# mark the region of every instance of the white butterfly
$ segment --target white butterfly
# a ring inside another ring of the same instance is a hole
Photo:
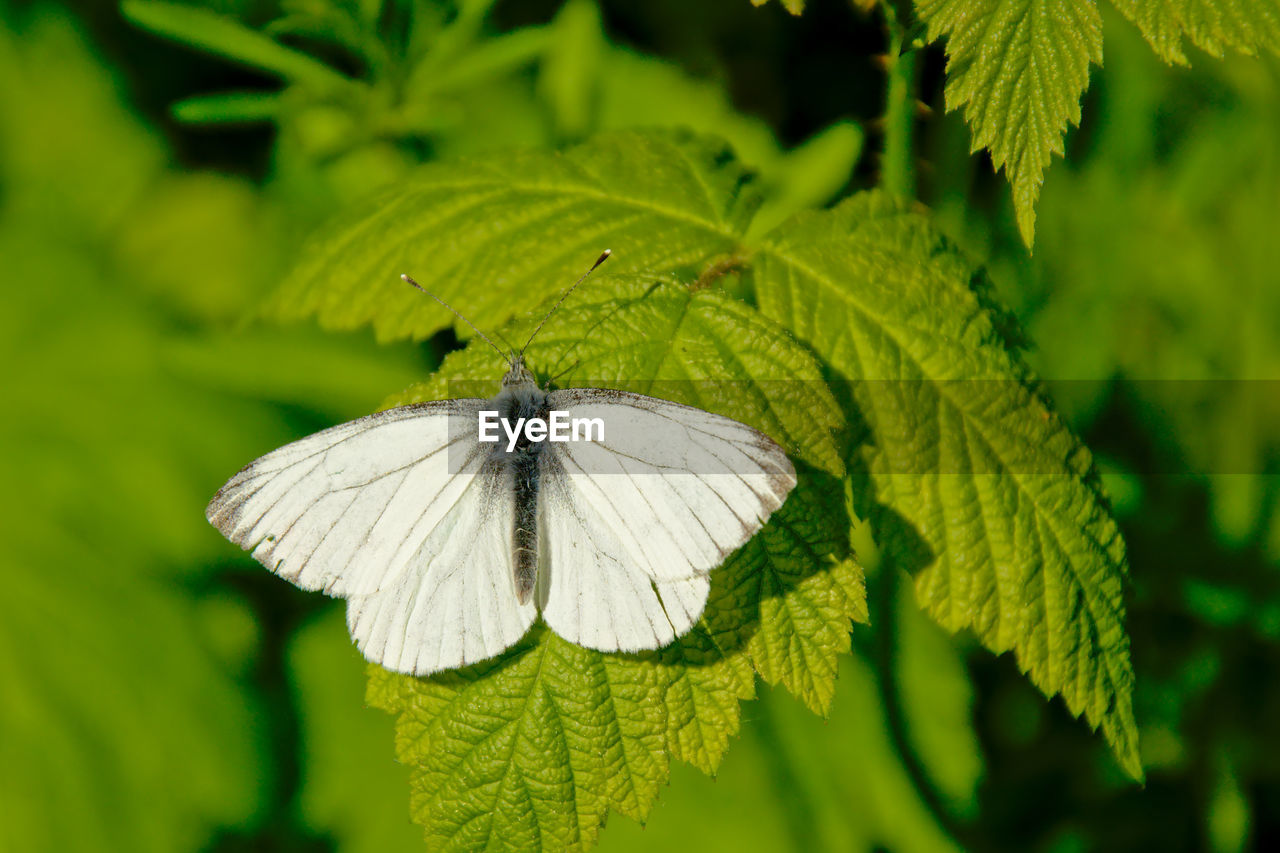
[[[763,433],[724,416],[643,395],[608,389],[541,390],[526,367],[521,352],[512,356],[498,394],[490,400],[456,399],[393,408],[324,430],[267,454],[240,471],[219,490],[206,509],[210,523],[268,568],[299,587],[345,598],[349,631],[364,657],[394,671],[423,675],[487,659],[517,643],[538,616],[562,638],[602,652],[661,648],[691,628],[703,612],[709,589],[708,574],[760,529],[796,483],[794,468],[782,449]],[[511,421],[555,410],[576,418],[599,418],[606,428],[601,441],[481,443],[477,426],[481,411],[496,411]]]

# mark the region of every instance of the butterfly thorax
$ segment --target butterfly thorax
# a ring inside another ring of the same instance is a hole
[[[547,395],[530,376],[526,380],[509,383],[504,379],[503,386],[490,403],[490,407],[498,412],[499,416],[513,426],[531,418],[546,418],[549,414]],[[539,444],[529,442],[522,433],[514,450],[518,452],[525,448],[537,448]],[[505,450],[505,444],[499,443],[500,447]]]

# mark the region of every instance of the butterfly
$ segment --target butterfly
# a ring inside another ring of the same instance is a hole
[[[541,323],[522,349],[509,355],[471,325],[509,364],[493,399],[455,399],[399,406],[326,429],[268,453],[234,475],[210,501],[205,516],[220,532],[276,574],[299,587],[346,599],[348,631],[364,657],[391,670],[422,676],[491,658],[518,642],[538,617],[563,639],[604,652],[658,649],[690,630],[702,615],[709,593],[709,573],[759,530],[796,484],[795,469],[782,448],[762,432],[728,417],[646,395],[605,388],[542,389],[523,359]],[[565,441],[540,440],[528,423],[554,421],[557,412],[568,422],[601,426]],[[482,440],[486,420],[505,425],[497,441]],[[586,277],[585,273],[556,303],[542,323]],[[587,274],[610,257],[606,250]]]

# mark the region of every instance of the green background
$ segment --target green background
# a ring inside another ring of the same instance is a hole
[[[380,4],[214,0],[207,7],[278,34],[335,67],[415,93],[408,103],[322,101],[297,84],[322,66],[261,71],[138,29],[112,3],[8,4],[0,18],[0,237],[6,384],[0,517],[6,613],[0,624],[0,848],[18,850],[421,850],[408,814],[408,771],[393,760],[391,717],[364,706],[364,671],[335,602],[290,588],[242,556],[203,521],[203,505],[225,478],[250,459],[293,438],[362,413],[426,375],[457,342],[447,333],[416,346],[253,319],[316,223],[429,161],[512,147],[566,144],[605,128],[679,124],[726,137],[768,190],[759,227],[879,181],[884,91],[882,21],[843,2],[812,2],[801,18],[741,0]],[[1280,76],[1275,61],[1193,55],[1191,68],[1165,67],[1126,21],[1106,17],[1106,68],[1094,70],[1080,126],[1046,177],[1033,254],[1021,243],[1005,183],[971,147],[964,121],[943,111],[943,55],[936,45],[921,53],[913,178],[944,229],[986,267],[1035,342],[1029,356],[1074,427],[1098,455],[1131,552],[1129,619],[1146,787],[1131,783],[1087,727],[965,636],[947,638],[889,583],[872,584],[872,627],[857,626],[827,720],[763,685],[714,780],[680,764],[645,827],[615,815],[600,837],[604,851],[698,845],[705,849],[1263,849],[1280,841],[1280,389]],[[389,49],[413,29],[453,32],[432,73],[406,81]]]

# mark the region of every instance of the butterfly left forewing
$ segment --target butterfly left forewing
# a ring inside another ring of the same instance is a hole
[[[474,414],[484,404],[479,400],[454,400],[419,404],[390,409],[316,433],[259,458],[228,481],[209,503],[206,516],[228,539],[249,551],[267,568],[305,589],[341,596],[372,593],[403,570],[406,558],[474,477],[479,461],[468,458],[465,448],[475,443]]]

